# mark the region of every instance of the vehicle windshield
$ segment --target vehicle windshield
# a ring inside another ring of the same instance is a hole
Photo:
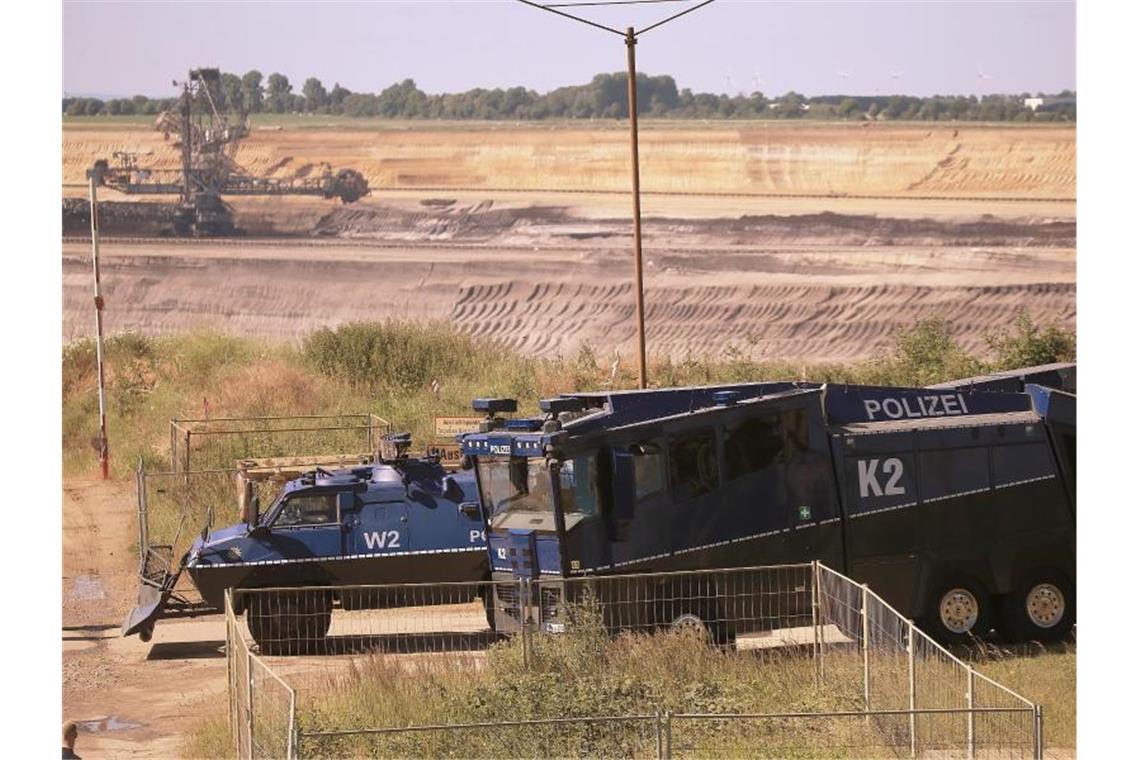
[[[491,529],[530,529],[555,530],[553,497],[549,470],[544,459],[516,457],[508,459],[491,459],[479,457],[477,463],[480,491],[483,503],[490,511]]]

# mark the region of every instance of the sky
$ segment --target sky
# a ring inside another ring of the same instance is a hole
[[[175,97],[171,82],[195,67],[213,67],[239,74],[252,69],[286,74],[298,93],[305,78],[316,75],[330,89],[335,82],[356,92],[375,92],[409,77],[428,94],[520,85],[540,92],[586,82],[599,72],[625,70],[626,52],[622,37],[510,0],[378,0],[355,2],[149,1],[65,0],[63,7],[63,92],[70,95]],[[804,94],[910,95],[1055,92],[1076,88],[1076,9],[1073,1],[810,1],[718,0],[638,38],[637,70],[652,75],[668,74],[695,92],[783,94],[791,89]],[[652,3],[562,9],[613,28],[644,27],[697,4],[698,0],[666,0]]]

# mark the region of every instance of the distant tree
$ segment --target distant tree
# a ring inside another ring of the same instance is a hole
[[[777,101],[775,108],[777,117],[786,118],[801,118],[803,114],[802,106],[805,105],[805,101],[804,96],[793,91],[789,91]]]
[[[267,80],[266,93],[266,105],[270,111],[277,113],[284,113],[291,110],[292,102],[291,92],[292,88],[287,77],[278,73],[271,73]]]
[[[235,110],[241,110],[245,109],[245,96],[242,79],[234,74],[228,73],[221,73],[221,90],[224,100],[224,107]]]
[[[314,77],[310,77],[305,82],[302,89],[305,110],[309,112],[317,112],[322,110],[328,105],[329,97],[327,92],[320,80]]]
[[[262,112],[263,106],[262,75],[260,71],[256,70],[250,70],[241,77],[243,97],[243,101],[249,112],[254,113]]]
[[[339,83],[335,83],[329,94],[329,99],[330,112],[335,113],[343,113],[343,105],[345,98],[352,94],[350,91],[343,87]]]
[[[838,115],[846,119],[856,115],[859,109],[858,102],[852,98],[848,97],[841,102],[838,107]]]

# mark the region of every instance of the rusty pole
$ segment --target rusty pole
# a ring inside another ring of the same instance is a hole
[[[95,317],[96,327],[96,354],[98,381],[98,394],[100,423],[99,446],[99,458],[102,480],[109,480],[109,452],[106,419],[104,358],[103,353],[103,313],[104,302],[101,291],[99,260],[99,232],[96,188],[100,178],[98,169],[88,170],[89,184],[93,266]]]
[[[643,289],[642,246],[640,195],[637,110],[635,48],[637,42],[634,27],[628,27],[625,36],[628,54],[628,93],[630,120],[632,189],[636,307],[638,343],[638,366],[639,388],[645,389],[647,385],[644,302]]]

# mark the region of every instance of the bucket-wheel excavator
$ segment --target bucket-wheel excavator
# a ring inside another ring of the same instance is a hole
[[[221,198],[228,195],[310,195],[352,203],[370,192],[367,181],[360,172],[353,169],[334,170],[326,164],[314,175],[286,178],[257,177],[244,169],[234,159],[239,141],[249,135],[249,119],[243,108],[226,103],[222,94],[220,70],[213,68],[192,69],[186,81],[173,83],[182,90],[174,108],[159,114],[154,127],[163,132],[165,138],[175,137],[174,146],[180,150],[181,169],[158,169],[141,166],[136,153],[124,152],[113,153],[113,163],[100,159],[89,172],[98,184],[131,194],[177,195],[180,202],[173,231],[180,235],[223,236],[235,233],[233,211]]]

